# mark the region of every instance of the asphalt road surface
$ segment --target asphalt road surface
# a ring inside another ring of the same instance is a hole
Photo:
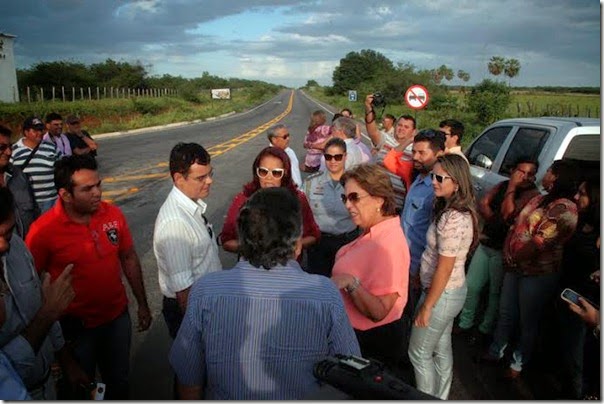
[[[157,278],[157,268],[152,248],[153,227],[156,216],[172,185],[168,172],[169,151],[178,142],[198,142],[212,154],[212,164],[215,174],[210,196],[206,200],[208,207],[207,216],[217,231],[221,229],[229,205],[244,183],[252,179],[251,167],[256,154],[268,144],[266,129],[275,123],[282,122],[289,126],[292,137],[290,145],[296,152],[300,161],[304,159],[303,140],[311,113],[318,109],[326,109],[329,121],[335,109],[318,103],[299,91],[285,90],[273,99],[249,111],[210,121],[114,137],[99,136],[99,166],[103,181],[103,197],[119,206],[127,217],[142,265],[149,304],[153,315],[153,322],[149,330],[141,333],[134,331],[132,345],[131,398],[137,400],[171,400],[173,375],[167,359],[171,342],[161,314],[161,295]],[[555,393],[540,375],[535,381],[508,382],[500,378],[501,368],[475,364],[473,358],[479,350],[478,346],[469,342],[468,337],[454,336],[455,372],[450,399],[510,399],[555,398]],[[221,260],[224,268],[232,267],[236,260],[236,255],[221,251]],[[136,323],[136,302],[130,293],[130,309],[134,325]]]

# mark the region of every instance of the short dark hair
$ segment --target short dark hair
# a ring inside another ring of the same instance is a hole
[[[339,113],[335,113],[333,116],[331,123],[332,121],[332,123],[337,119],[344,116],[343,114]]]
[[[326,150],[330,147],[335,146],[339,147],[345,152],[347,151],[347,147],[345,142],[344,140],[340,138],[333,137],[329,139],[325,145],[324,150]]]
[[[12,135],[12,131],[7,127],[1,124],[0,125],[0,136],[11,137]]]
[[[172,179],[176,173],[182,174],[186,177],[192,164],[206,165],[210,164],[211,158],[210,154],[200,145],[196,143],[187,143],[179,142],[172,148],[170,155],[169,168]]]
[[[0,187],[0,224],[5,222],[14,215],[15,206],[14,203],[14,197],[12,193],[8,187]]]
[[[389,113],[383,115],[383,118],[387,118],[393,121],[393,122],[397,120],[396,119],[395,116]]]
[[[445,150],[445,135],[440,130],[430,129],[424,129],[419,131],[417,135],[414,138],[414,143],[420,142],[424,141],[429,143],[431,150],[435,153]]]
[[[457,144],[460,144],[465,130],[463,123],[457,120],[453,119],[447,119],[439,122],[439,129],[448,126],[450,129],[450,136],[458,136]]]
[[[535,166],[537,172],[539,169],[539,162],[535,159],[525,156],[520,156],[516,161],[514,167],[515,168],[516,168],[521,164],[531,164]]]
[[[415,129],[417,127],[416,120],[413,116],[406,114],[404,114],[399,117],[399,120],[403,119],[406,120],[411,120],[413,123],[413,128]]]
[[[45,122],[48,123],[49,123],[55,120],[60,120],[62,121],[63,119],[61,115],[55,112],[51,112],[46,115]]]
[[[55,163],[54,174],[54,180],[56,189],[58,190],[62,188],[71,193],[74,185],[72,179],[74,173],[82,169],[86,169],[96,171],[98,170],[96,159],[88,154],[82,155],[72,155],[64,157]]]
[[[296,244],[302,233],[302,218],[300,204],[297,196],[287,189],[280,187],[260,189],[252,195],[241,209],[237,220],[239,248],[240,254],[254,266],[258,268],[262,267],[268,270],[278,265],[285,265],[289,259],[294,259]]]
[[[350,115],[351,116],[353,115],[352,111],[348,108],[343,108],[340,112],[341,116],[342,114],[342,117],[344,112],[348,112]]]

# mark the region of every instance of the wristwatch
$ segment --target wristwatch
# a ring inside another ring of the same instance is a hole
[[[360,280],[356,277],[353,276],[353,281],[351,285],[345,287],[344,290],[349,294],[350,294],[356,290],[360,285]]]

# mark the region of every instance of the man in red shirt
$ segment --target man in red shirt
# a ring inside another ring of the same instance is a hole
[[[122,270],[138,303],[138,331],[149,329],[151,321],[140,264],[126,220],[119,208],[101,201],[101,183],[94,158],[86,155],[73,155],[56,162],[54,177],[59,196],[59,203],[40,217],[31,227],[26,240],[27,245],[33,255],[37,272],[47,271],[54,281],[68,264],[73,264],[72,281],[75,296],[61,320],[65,339],[72,344],[76,358],[84,370],[94,379],[97,364],[106,387],[105,399],[127,399],[131,329],[126,292],[121,277]]]

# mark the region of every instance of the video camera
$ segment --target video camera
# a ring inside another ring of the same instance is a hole
[[[381,362],[362,358],[337,354],[315,364],[313,373],[316,378],[340,390],[355,399],[368,400],[382,399],[387,400],[437,400],[438,398],[415,389],[402,381],[389,372]]]
[[[376,108],[381,107],[385,107],[386,103],[385,97],[379,92],[375,92],[373,95],[372,105]]]

